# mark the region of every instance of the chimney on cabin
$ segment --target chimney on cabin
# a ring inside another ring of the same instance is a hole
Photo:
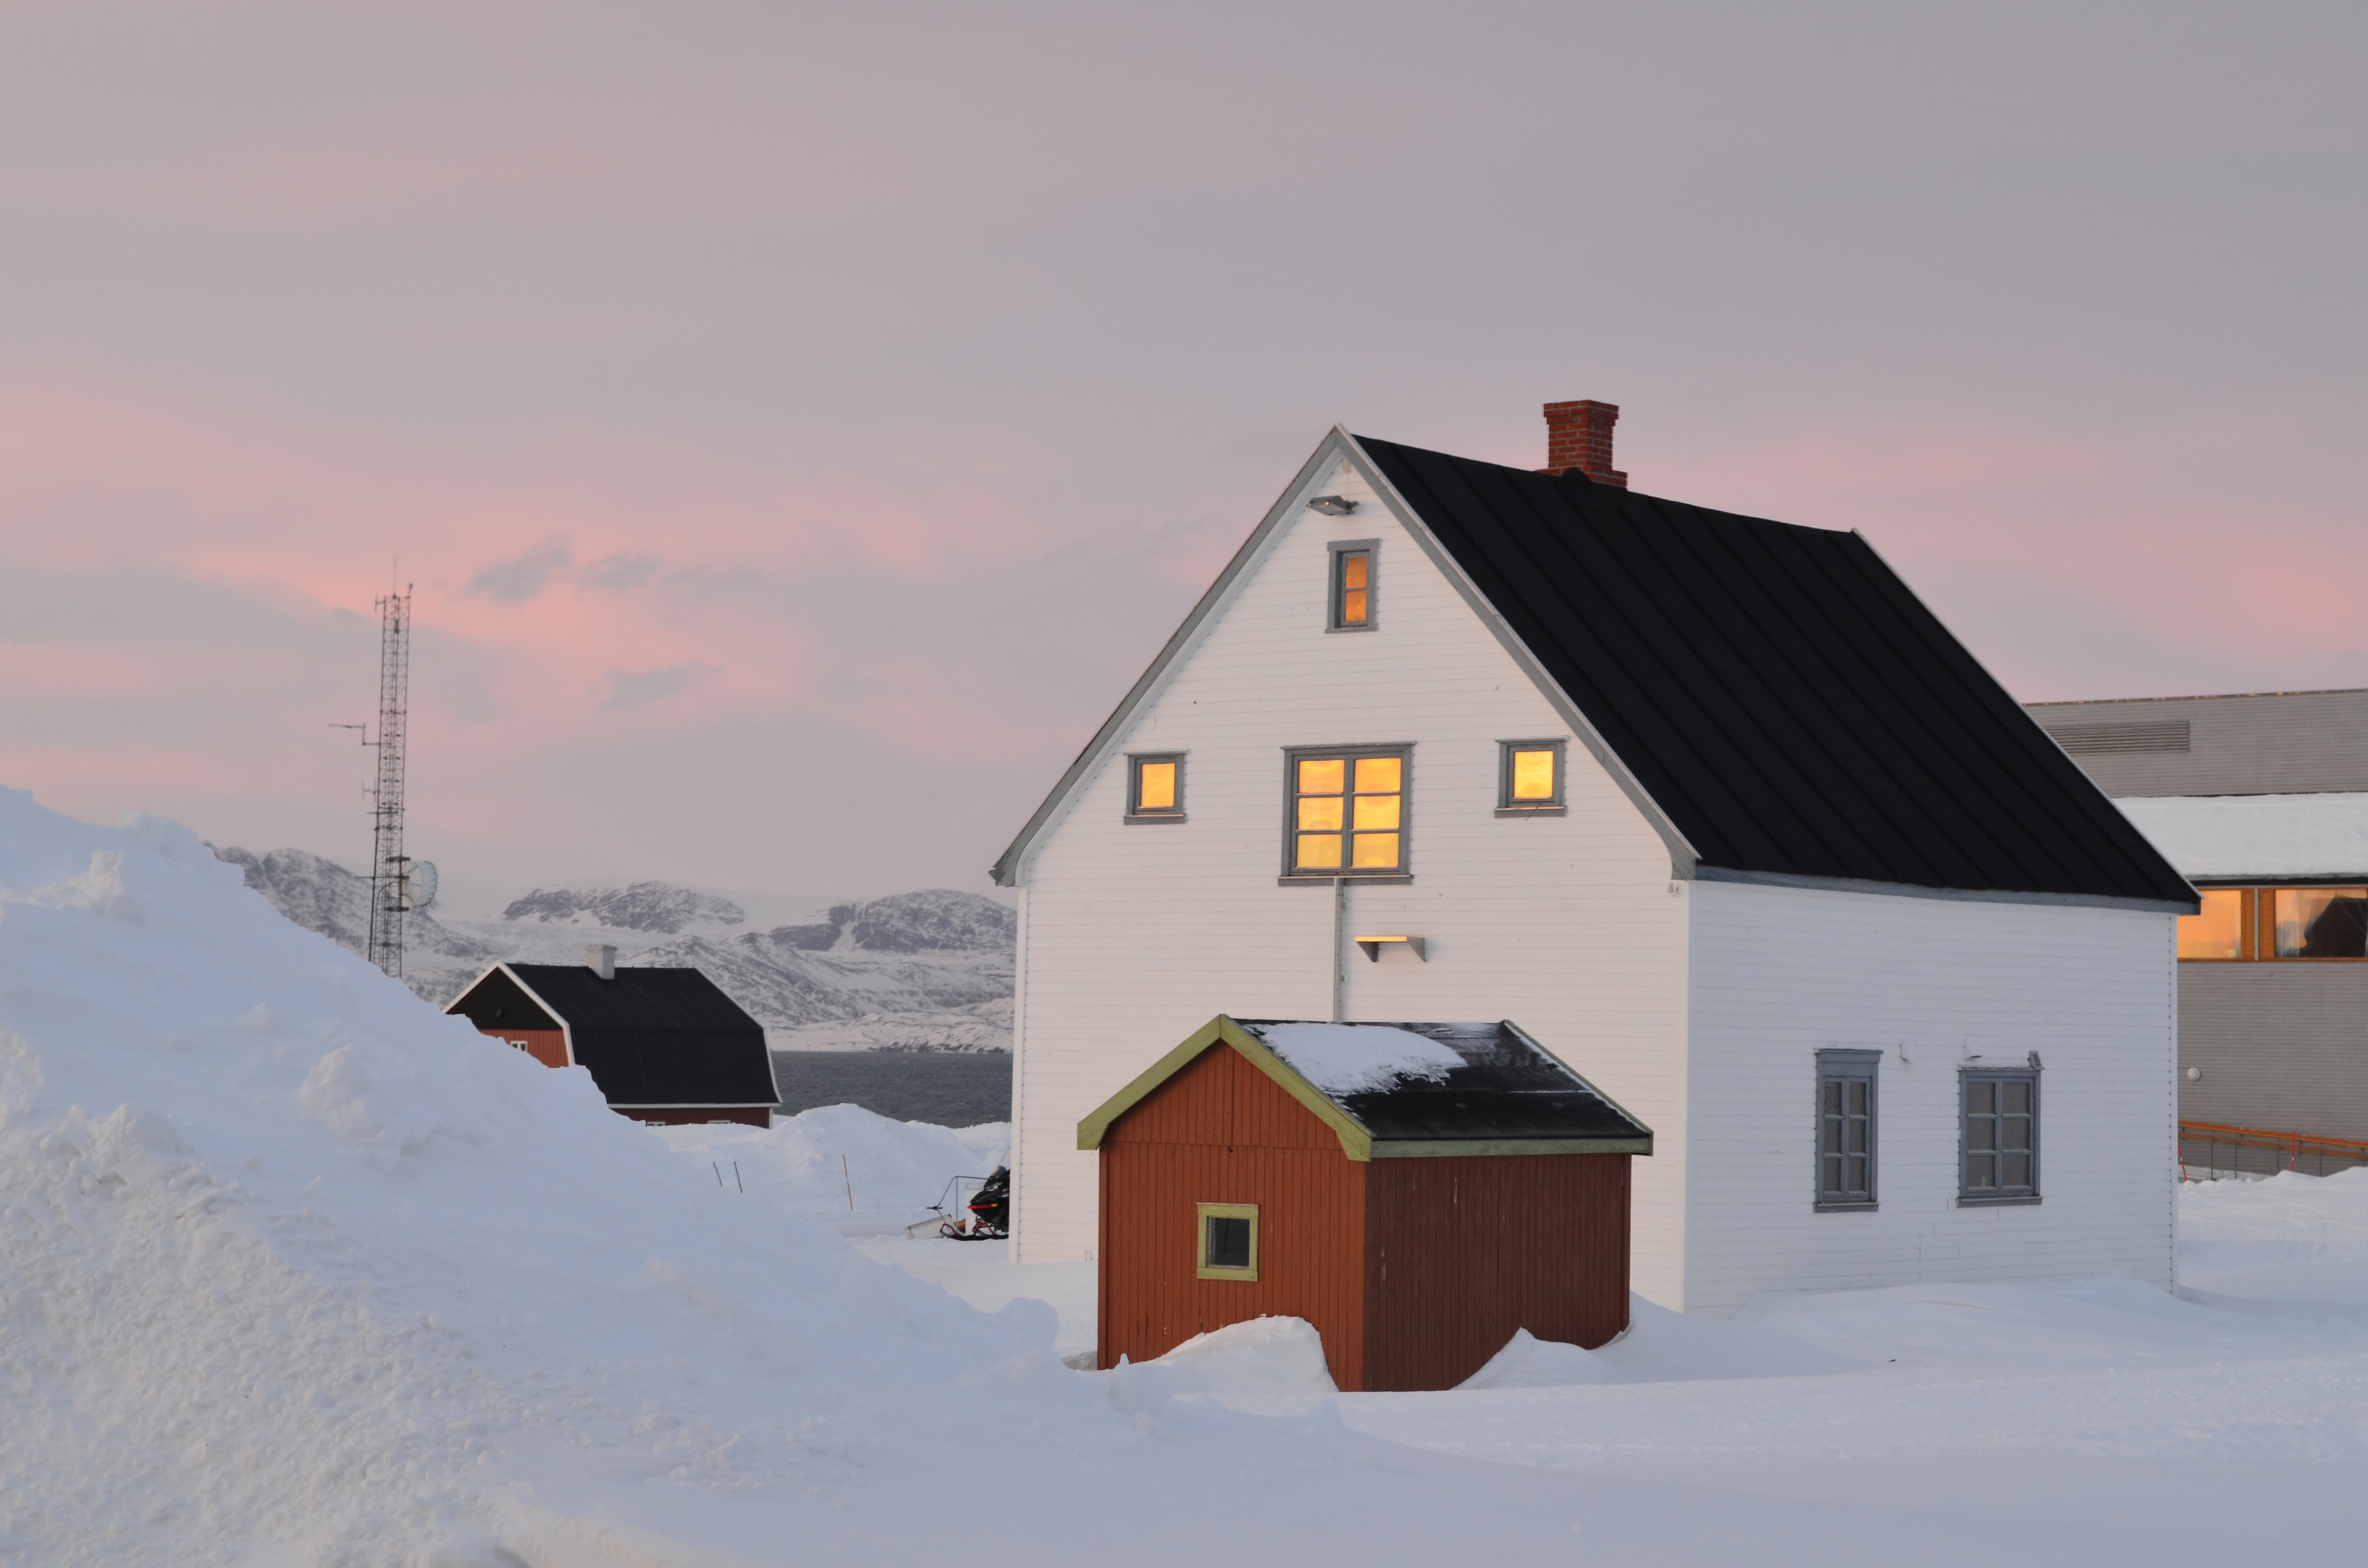
[[[586,964],[602,981],[612,981],[615,977],[615,961],[617,950],[613,945],[600,944],[586,947]]]
[[[1620,413],[1619,406],[1590,399],[1544,403],[1543,414],[1548,428],[1548,463],[1541,472],[1556,477],[1577,469],[1590,482],[1625,488],[1628,475],[1613,467],[1613,428]]]

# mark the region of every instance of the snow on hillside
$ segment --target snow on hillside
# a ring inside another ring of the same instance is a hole
[[[769,1029],[778,1049],[1008,1050],[1017,915],[990,898],[948,890],[928,890],[814,909],[787,923],[752,930],[747,907],[732,898],[659,881],[624,885],[534,889],[488,918],[463,917],[439,905],[406,917],[404,980],[418,995],[441,1006],[493,961],[578,962],[593,942],[615,945],[622,965],[687,965],[701,969]],[[215,852],[242,869],[246,882],[290,919],[358,952],[365,947],[368,882],[330,860],[291,848],[263,854],[227,846]]]

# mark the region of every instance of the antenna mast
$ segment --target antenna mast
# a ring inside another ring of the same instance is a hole
[[[374,832],[367,959],[390,975],[401,977],[403,960],[403,915],[408,907],[408,858],[404,854],[404,745],[407,719],[408,649],[411,622],[411,590],[407,584],[401,593],[392,593],[375,601],[382,621],[377,781],[372,792]]]

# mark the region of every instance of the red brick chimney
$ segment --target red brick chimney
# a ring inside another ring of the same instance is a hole
[[[1539,472],[1558,476],[1577,468],[1591,482],[1626,488],[1628,475],[1613,468],[1613,429],[1620,414],[1619,406],[1591,400],[1545,403],[1543,413],[1548,426],[1548,464]]]

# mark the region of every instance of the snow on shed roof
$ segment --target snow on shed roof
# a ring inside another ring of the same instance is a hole
[[[2368,793],[2316,793],[2312,794],[2123,798],[2115,803],[2175,866],[2187,877],[2211,879],[2368,878]]]
[[[1652,1131],[1510,1022],[1342,1024],[1291,1020],[1235,1020],[1221,1014],[1079,1123],[1079,1148],[1096,1149],[1111,1125],[1207,1051],[1222,1044],[1232,1047],[1334,1130],[1350,1160],[1417,1155],[1575,1153],[1651,1153]]]

